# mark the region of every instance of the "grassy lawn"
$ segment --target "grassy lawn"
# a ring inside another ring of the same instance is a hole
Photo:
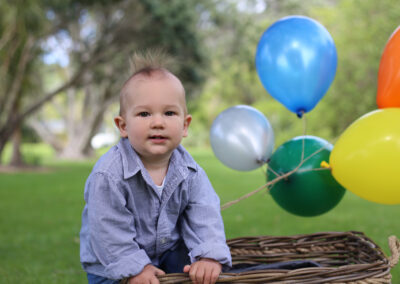
[[[50,168],[47,172],[0,173],[0,283],[85,283],[85,275],[81,269],[79,261],[79,234],[81,213],[83,206],[83,191],[84,183],[94,162],[75,163],[55,162],[45,157],[39,160]],[[345,231],[352,230],[361,231],[374,240],[389,255],[387,237],[394,234],[400,237],[400,223],[397,218],[400,214],[400,206],[386,206],[368,202],[348,192],[340,204],[331,211],[319,217],[305,218],[292,215],[279,208],[267,193],[259,193],[223,211],[223,215],[227,237],[258,235],[288,235],[326,231]],[[259,170],[244,173],[231,170],[222,165],[209,150],[196,150],[190,151],[201,166],[205,169],[221,199],[222,204],[237,198],[265,183],[263,171]],[[400,264],[392,270],[393,283],[400,283]],[[36,158],[40,156],[40,151],[30,147]]]

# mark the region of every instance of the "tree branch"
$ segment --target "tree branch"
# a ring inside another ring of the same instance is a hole
[[[5,124],[6,125],[14,124],[16,121],[17,125],[20,121],[14,119],[19,116],[14,111],[22,95],[21,92],[22,83],[25,73],[27,65],[31,57],[31,50],[34,44],[34,37],[29,35],[21,53],[17,67],[17,69],[11,85],[10,89],[7,93],[8,97],[7,102],[9,102],[6,106],[2,106],[5,108],[4,112],[6,113]],[[3,127],[3,125],[0,126]]]
[[[62,144],[60,140],[42,123],[37,119],[33,118],[28,120],[28,124],[31,128],[35,130],[35,131],[43,140],[44,141],[49,144],[58,152],[62,150]]]

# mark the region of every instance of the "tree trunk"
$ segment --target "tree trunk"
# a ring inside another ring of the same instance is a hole
[[[29,105],[26,109],[21,111],[16,117],[14,113],[7,112],[4,122],[0,121],[0,158],[2,154],[5,146],[12,136],[14,125],[22,123],[27,117],[31,115],[37,111],[46,103],[53,99],[57,95],[67,90],[72,86],[77,85],[82,75],[93,65],[99,60],[101,54],[94,54],[88,61],[81,64],[70,80],[65,82],[60,86],[56,89],[46,94],[41,98]],[[1,165],[1,158],[0,163]]]
[[[67,144],[59,156],[63,158],[70,159],[82,159],[91,157],[95,154],[91,145],[91,140],[96,133],[99,129],[103,120],[104,114],[107,104],[103,104],[102,106],[97,108],[93,112],[90,119],[85,120],[87,121],[82,121],[80,125],[75,125],[74,129],[74,133],[71,133],[68,137],[68,142]]]
[[[34,117],[27,121],[28,124],[44,142],[50,145],[56,152],[57,153],[61,152],[63,147],[62,142],[42,123],[37,119]]]
[[[2,154],[5,147],[7,143],[10,139],[11,138],[14,131],[15,127],[16,124],[14,119],[10,117],[9,122],[9,123],[2,128],[0,130],[0,159],[2,155]],[[0,165],[2,161],[2,159],[1,158],[0,160]]]
[[[79,136],[74,136],[69,138],[69,142],[59,155],[60,158],[72,160],[82,160],[88,158],[88,156],[83,153],[83,144],[84,144],[82,140]]]
[[[10,166],[17,167],[21,167],[27,164],[24,163],[21,152],[21,146],[22,136],[21,129],[20,125],[17,125],[12,136],[12,142],[13,148],[12,155],[10,163]]]
[[[25,118],[30,115],[36,111],[45,103],[51,100],[53,97],[72,86],[78,79],[78,77],[74,77],[72,80],[67,82],[63,85],[57,89],[51,92],[46,95],[41,99],[33,104],[26,110],[20,114],[16,115],[12,113],[7,114],[6,122],[4,124],[0,124],[0,158],[7,142],[11,139],[14,129],[15,125],[22,123]],[[0,163],[1,165],[1,158]]]

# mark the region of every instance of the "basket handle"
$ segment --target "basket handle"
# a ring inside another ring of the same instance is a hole
[[[393,235],[388,238],[389,247],[391,252],[391,256],[388,258],[390,267],[392,267],[392,268],[399,262],[400,252],[400,243],[399,239],[395,236]]]

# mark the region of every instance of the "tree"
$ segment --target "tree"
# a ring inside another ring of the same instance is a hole
[[[0,77],[2,78],[0,90],[0,158],[5,145],[13,135],[14,131],[19,129],[25,118],[35,112],[45,103],[64,90],[77,83],[83,70],[89,67],[93,62],[89,60],[83,64],[81,68],[72,76],[70,81],[64,82],[59,86],[41,96],[36,96],[36,90],[24,87],[29,82],[38,76],[34,67],[37,67],[42,50],[41,43],[50,36],[57,33],[64,28],[66,21],[59,20],[68,14],[75,15],[72,11],[78,6],[91,4],[84,1],[66,1],[62,2],[49,0],[45,1],[4,1],[0,8]],[[59,10],[59,17],[53,17]]]
[[[45,118],[30,120],[30,125],[51,145],[65,158],[83,158],[89,156],[92,152],[90,141],[101,125],[105,112],[111,104],[117,100],[121,86],[129,75],[129,57],[136,51],[161,48],[179,60],[180,64],[170,65],[171,69],[182,79],[184,84],[192,89],[202,81],[201,69],[204,64],[204,59],[198,34],[196,29],[198,16],[193,8],[198,6],[197,1],[172,1],[168,3],[157,1],[142,1],[127,1],[105,8],[100,6],[80,11],[81,15],[80,21],[71,22],[67,28],[66,33],[73,47],[68,51],[68,55],[71,60],[69,66],[65,67],[63,72],[64,80],[68,81],[68,74],[74,73],[74,69],[90,50],[97,50],[104,49],[100,60],[84,73],[81,77],[81,85],[71,87],[66,91],[66,95],[61,102],[65,107],[56,107],[58,114],[64,121],[67,128],[66,141],[45,128]]]
[[[83,114],[81,118],[86,120],[86,124],[69,120],[71,138],[66,146],[52,137],[55,147],[69,156],[87,155],[90,151],[90,139],[98,128],[102,120],[105,108],[118,96],[118,88],[129,74],[121,74],[121,70],[128,70],[127,62],[128,54],[134,50],[160,46],[169,53],[177,57],[181,62],[175,71],[187,86],[197,85],[202,79],[201,69],[204,59],[196,29],[198,14],[204,8],[195,1],[181,1],[177,0],[168,2],[147,0],[125,1],[69,1],[68,3],[48,0],[32,2],[38,17],[43,24],[28,42],[38,50],[38,54],[29,54],[27,61],[40,61],[38,56],[43,50],[43,45],[49,38],[64,37],[73,42],[68,53],[70,61],[67,75],[55,89],[48,90],[44,88],[44,95],[32,98],[20,88],[22,79],[29,76],[23,72],[15,72],[15,76],[7,79],[7,82],[15,82],[19,89],[14,92],[16,99],[10,99],[9,90],[3,89],[0,98],[9,105],[3,113],[0,125],[0,154],[14,131],[14,126],[22,123],[26,117],[34,113],[59,94],[67,94],[69,102],[81,98]],[[14,3],[3,9],[2,14],[6,14],[10,10],[22,10],[22,6]],[[28,29],[27,17],[22,17],[21,28]],[[15,60],[25,66],[26,64],[22,57]],[[18,105],[15,101],[21,101],[18,112],[14,111]],[[11,54],[5,54],[4,58],[9,59]],[[3,69],[7,71],[8,65],[3,64]],[[6,34],[2,32],[3,38],[7,38]],[[18,37],[20,33],[15,33],[14,37]],[[32,33],[26,32],[28,38]],[[32,49],[27,45],[26,50]],[[8,30],[4,24],[4,31]]]
[[[6,2],[0,8],[0,12],[2,16],[0,22],[0,57],[1,61],[0,72],[0,124],[7,125],[12,124],[12,127],[3,127],[0,131],[0,152],[4,144],[4,140],[9,138],[14,133],[14,140],[16,147],[14,147],[12,164],[17,164],[22,162],[19,150],[20,134],[20,123],[14,123],[18,114],[21,103],[21,94],[23,86],[27,84],[29,80],[26,74],[32,65],[32,59],[37,51],[34,47],[34,36],[40,25],[34,24],[34,22],[37,18],[37,14],[33,13],[29,14],[19,6],[13,7]],[[33,26],[30,31],[25,28],[28,23]],[[33,2],[28,4],[34,6]]]

